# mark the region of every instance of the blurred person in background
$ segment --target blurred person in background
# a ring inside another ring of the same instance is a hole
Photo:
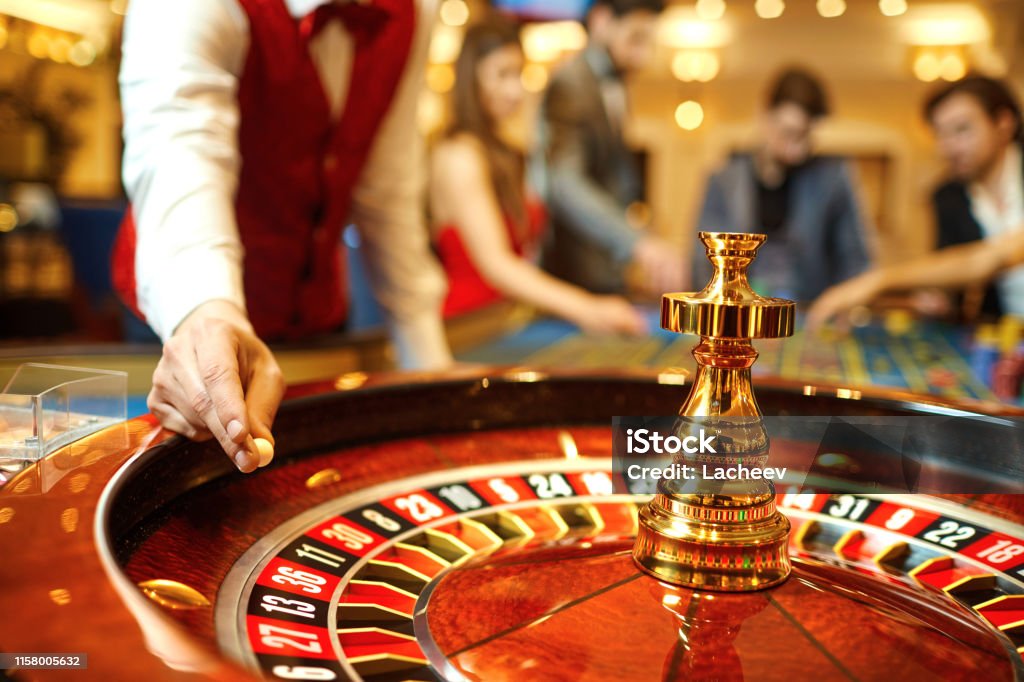
[[[760,293],[809,302],[830,286],[863,272],[869,265],[865,223],[847,161],[837,157],[814,155],[814,133],[821,120],[831,113],[827,96],[818,78],[801,69],[791,67],[777,76],[768,90],[765,105],[757,120],[758,143],[753,153],[737,153],[709,179],[697,227],[700,231],[755,232],[769,235],[750,269],[750,275]],[[696,251],[693,260],[693,284],[699,289],[711,277],[711,266],[701,249]]]
[[[544,96],[538,162],[545,168],[547,200],[552,217],[552,231],[545,245],[544,266],[555,275],[597,293],[625,293],[628,270],[635,271],[644,290],[654,294],[680,290],[686,280],[683,249],[644,230],[637,230],[627,219],[627,207],[644,199],[642,175],[634,154],[624,140],[623,131],[629,110],[624,79],[645,67],[653,54],[658,16],[665,6],[662,0],[597,0],[587,16],[589,43],[585,50],[555,73]]]
[[[841,327],[848,326],[842,316],[854,308],[868,304],[883,294],[925,287],[955,290],[988,285],[1001,276],[1024,268],[1024,229],[1018,229],[989,238],[963,243],[941,249],[909,261],[877,268],[829,289],[815,301],[807,314],[807,328],[816,329],[836,319]],[[1019,298],[1011,302],[1010,314],[1024,316],[1024,312],[1012,312],[1022,309]]]
[[[450,282],[444,312],[447,317],[473,311],[504,298],[518,300],[561,317],[589,331],[641,334],[647,330],[642,316],[623,297],[595,294],[546,274],[533,262],[546,224],[546,213],[538,198],[530,192],[526,179],[524,154],[502,138],[503,124],[520,110],[525,94],[521,79],[524,62],[518,26],[496,16],[468,28],[456,66],[456,79],[453,91],[453,121],[432,154],[430,206],[436,225],[436,247]]]
[[[925,103],[925,115],[934,132],[938,151],[947,164],[949,179],[934,192],[933,199],[939,250],[912,262],[881,268],[827,292],[812,308],[812,323],[819,325],[855,307],[864,305],[886,292],[937,287],[968,292],[957,299],[956,317],[996,316],[1006,313],[1024,316],[1024,160],[1021,149],[1022,119],[1020,106],[1005,82],[973,75],[939,89]],[[947,312],[936,306],[933,312]]]
[[[113,268],[116,289],[127,305],[143,316],[165,344],[147,404],[165,427],[194,439],[215,438],[240,470],[248,472],[263,464],[253,439],[274,440],[270,429],[284,389],[281,371],[263,340],[301,338],[340,329],[346,318],[346,282],[338,235],[350,219],[360,230],[376,297],[386,311],[402,367],[439,368],[452,362],[440,317],[445,281],[430,248],[423,212],[425,165],[415,116],[437,4],[434,0],[375,0],[372,4],[315,0],[132,0],[126,18],[120,79],[124,118],[124,181],[132,205],[115,248]]]
[[[939,153],[947,165],[948,180],[938,188],[933,196],[938,249],[995,237],[1024,229],[1024,162],[1021,151],[1022,122],[1020,105],[1006,84],[995,79],[972,75],[937,90],[926,102],[925,115],[934,132]],[[978,316],[995,317],[1008,312],[1024,316],[1024,267],[1005,271],[996,279],[974,287],[956,300],[958,317],[974,318]]]

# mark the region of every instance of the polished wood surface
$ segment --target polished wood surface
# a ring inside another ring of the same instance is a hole
[[[0,609],[6,616],[0,620],[0,639],[6,652],[43,653],[88,653],[88,672],[46,671],[24,671],[18,674],[25,679],[63,680],[74,674],[84,678],[119,680],[152,678],[169,680],[191,678],[195,675],[174,671],[147,650],[146,636],[139,621],[126,606],[99,559],[94,540],[97,504],[104,488],[118,468],[135,454],[164,441],[170,436],[148,418],[140,418],[75,443],[15,477],[0,494]],[[205,645],[184,636],[171,621],[154,609],[148,614],[164,637],[178,640],[182,658],[194,661],[215,679],[233,679],[240,674],[215,658]]]
[[[918,590],[897,581],[807,559],[795,559],[792,578],[776,588],[761,592],[704,594],[659,583],[638,572],[630,556],[631,538],[582,547],[533,548],[487,558],[446,574],[431,594],[427,612],[431,637],[455,668],[471,680],[516,679],[593,682],[612,679],[702,681],[877,680],[881,671],[894,680],[1013,680],[1012,656],[998,635],[967,609],[936,592]]]

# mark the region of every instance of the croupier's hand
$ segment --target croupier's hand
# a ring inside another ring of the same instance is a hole
[[[269,463],[272,456],[273,438],[271,428],[285,388],[281,371],[268,347],[256,336],[244,312],[231,302],[216,300],[202,304],[183,321],[164,345],[162,357],[154,374],[147,405],[164,427],[195,440],[216,439],[227,455],[242,472],[248,473]],[[256,443],[259,438],[269,443]]]

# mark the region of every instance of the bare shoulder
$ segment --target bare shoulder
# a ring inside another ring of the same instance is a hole
[[[462,133],[442,140],[434,147],[433,158],[431,163],[434,177],[447,185],[465,186],[486,177],[488,173],[487,162],[482,143],[473,135]]]
[[[483,145],[475,135],[460,133],[441,141],[435,146],[432,157],[433,171],[448,174],[456,177],[470,175],[478,175],[486,171],[487,163]]]

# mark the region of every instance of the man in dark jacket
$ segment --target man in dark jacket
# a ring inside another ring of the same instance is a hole
[[[812,136],[817,123],[830,112],[825,91],[815,77],[797,68],[782,72],[769,90],[766,106],[759,119],[760,143],[753,153],[735,154],[708,182],[698,227],[705,231],[760,232],[770,236],[749,271],[757,289],[764,293],[804,301],[814,300],[825,289],[865,270],[869,263],[865,226],[848,165],[844,159],[812,155]],[[693,285],[699,287],[706,283],[712,271],[702,249],[693,258]]]
[[[998,237],[1009,232],[1024,229],[1024,163],[1021,152],[1021,110],[1009,88],[1000,81],[980,76],[971,76],[938,90],[927,102],[925,108],[926,116],[934,131],[939,152],[948,163],[950,180],[937,189],[933,197],[939,248]],[[1024,314],[1024,268],[1017,267],[1006,271],[990,284],[967,291],[959,301],[960,313],[969,319],[981,315],[994,317],[1004,313]]]
[[[627,108],[624,77],[644,67],[653,50],[657,16],[665,6],[663,0],[598,0],[588,15],[589,44],[583,53],[555,73],[543,101],[539,171],[548,173],[545,184],[548,204],[552,215],[552,228],[544,259],[545,267],[557,276],[599,293],[623,293],[626,287],[626,269],[635,266],[644,288],[658,294],[683,287],[685,265],[681,249],[650,233],[631,226],[626,216],[629,204],[644,200],[642,176],[634,154],[622,137]]]

